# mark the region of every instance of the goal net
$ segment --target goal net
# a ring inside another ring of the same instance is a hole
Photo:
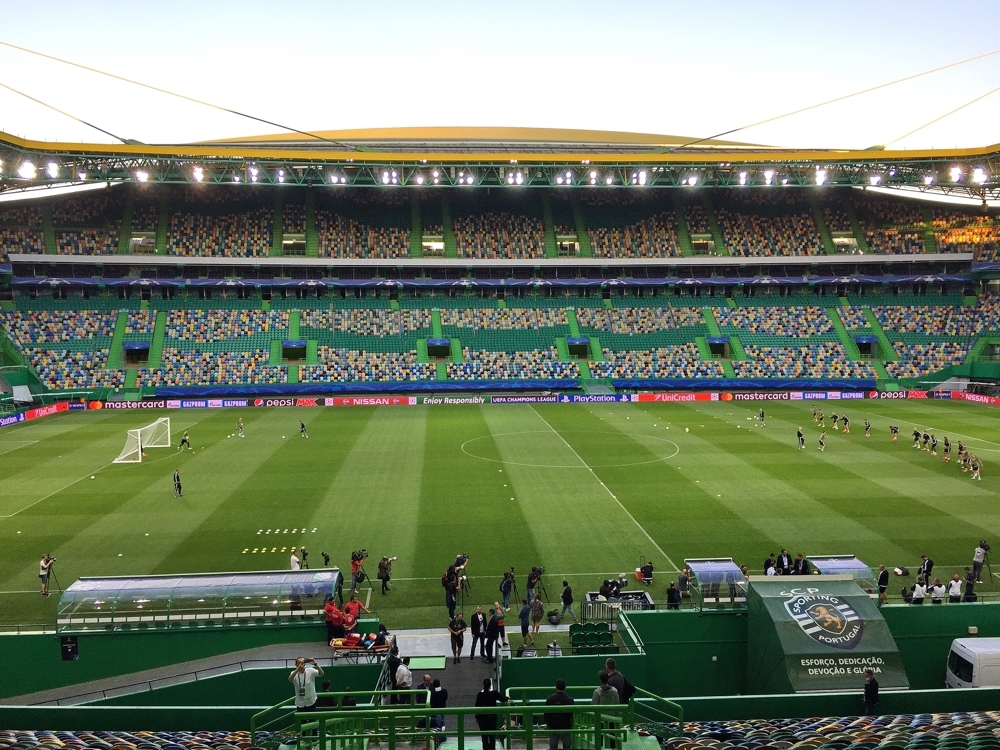
[[[161,418],[142,428],[128,431],[125,445],[118,457],[114,461],[114,463],[141,463],[144,450],[148,448],[157,448],[170,447],[171,439],[170,418]]]

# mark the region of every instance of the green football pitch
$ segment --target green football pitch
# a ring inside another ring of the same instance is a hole
[[[932,556],[942,577],[968,564],[980,538],[1000,543],[1000,411],[961,402],[867,401],[819,404],[829,413],[838,404],[852,416],[852,435],[829,431],[826,453],[819,453],[810,403],[765,403],[767,427],[757,425],[757,403],[519,405],[73,412],[0,431],[0,623],[54,623],[58,598],[38,596],[37,561],[45,551],[56,555],[59,582],[66,586],[80,576],[287,569],[290,547],[307,546],[313,568],[322,564],[321,551],[345,569],[353,549],[368,548],[371,575],[381,554],[396,556],[392,592],[365,594],[390,628],[443,626],[446,616],[440,575],[458,552],[470,554],[467,607],[496,600],[501,573],[514,565],[521,592],[530,565],[545,565],[548,592],[555,602],[564,578],[572,582],[578,600],[611,574],[635,570],[642,555],[658,570],[653,595],[662,603],[667,582],[687,557],[731,557],[759,572],[768,553],[787,547],[792,554],[856,554],[870,564],[917,566],[922,552]],[[126,432],[169,414],[175,447],[187,427],[195,450],[150,449],[142,464],[112,464],[125,442]],[[983,461],[982,482],[910,445],[913,425],[966,442]],[[171,476],[178,467],[185,493],[174,499]],[[807,450],[796,450],[795,427],[805,428]],[[232,437],[238,416],[244,419],[246,438]],[[890,441],[889,424],[901,427],[899,442]],[[308,441],[297,434],[300,418],[308,424]],[[874,424],[870,439],[862,433],[866,416]]]

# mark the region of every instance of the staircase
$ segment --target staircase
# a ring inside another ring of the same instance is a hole
[[[814,195],[810,195],[809,202],[813,217],[820,234],[823,247],[827,255],[837,255],[837,250],[826,222],[821,208],[818,201]]]
[[[113,334],[106,366],[106,369],[120,369],[122,349],[128,318],[128,311],[124,310],[119,310],[117,314],[115,329]]]
[[[580,257],[594,257],[581,207],[578,196],[574,190],[570,196],[571,204],[580,252]]]
[[[557,242],[555,232],[553,216],[550,200],[548,194],[542,194],[542,201],[544,230],[545,252],[546,258],[558,258],[558,253]]]
[[[147,361],[147,368],[154,369],[160,367],[162,362],[162,352],[165,339],[165,328],[167,316],[167,311],[157,311],[155,321],[154,330]]]
[[[849,334],[845,327],[837,309],[833,307],[824,308],[832,323],[840,341],[845,350],[849,361],[859,361],[862,359],[857,344]]]
[[[444,250],[444,257],[449,258],[457,258],[457,244],[453,228],[451,211],[449,199],[447,193],[441,193],[442,205],[441,203]]]
[[[702,197],[703,201],[703,206],[705,211],[711,234],[715,243],[716,251],[719,255],[727,256],[731,255],[723,240],[720,224],[709,195],[707,191],[703,191]]]

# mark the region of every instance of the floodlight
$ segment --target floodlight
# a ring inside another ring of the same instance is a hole
[[[817,169],[815,175],[815,180],[817,185],[821,186],[825,183],[827,178],[827,174],[826,170],[822,169]]]
[[[557,185],[558,184],[562,185],[564,181],[562,177],[560,176],[556,178]]]
[[[474,184],[474,177],[470,174],[466,179],[467,183],[470,185]]]
[[[933,184],[935,179],[933,174],[926,174],[923,179],[925,185],[929,185]]]
[[[49,162],[47,165],[46,172],[48,176],[52,179],[56,179],[59,175],[60,169],[59,165],[55,162]]]
[[[18,169],[18,175],[23,179],[34,179],[37,175],[37,170],[32,161],[24,161]]]
[[[973,169],[972,180],[973,182],[980,185],[985,184],[988,180],[988,176],[984,169],[980,167],[977,167]]]
[[[880,184],[881,180],[881,175],[874,174],[869,176],[869,181],[872,186],[876,186]]]
[[[437,169],[432,172],[432,176],[435,178],[439,177],[440,175]]]
[[[765,184],[769,186],[772,185],[774,176],[774,170],[769,169],[764,171]]]
[[[199,166],[195,166],[193,169],[193,177],[195,181],[200,182],[203,180],[204,176],[203,168]]]
[[[697,175],[690,175],[686,181],[689,186],[696,186],[698,182],[698,178]]]
[[[613,177],[610,176],[606,177],[605,182],[608,186],[609,185],[613,184]]]
[[[418,185],[422,185],[424,182],[424,178],[421,174],[417,174],[415,178],[415,180]]]
[[[381,176],[381,180],[383,184],[388,184],[390,179],[388,171],[384,171]]]
[[[962,177],[962,172],[961,168],[957,166],[953,166],[950,170],[950,174],[951,180],[954,183],[960,182]]]
[[[78,172],[78,179],[80,180],[84,180],[87,178],[87,174],[85,171],[82,171]]]
[[[285,174],[284,170],[278,170],[277,177],[277,181],[280,183],[284,183],[285,179]]]
[[[744,187],[748,181],[748,173],[744,171],[739,173],[739,184]]]
[[[595,171],[591,171],[589,175],[591,179],[595,179],[597,176],[597,172]]]
[[[235,175],[232,175],[232,181],[237,183],[240,182],[241,177],[237,174],[233,174]]]
[[[638,180],[640,185],[645,185],[647,181],[647,174],[645,170],[641,170],[638,175]]]
[[[515,182],[518,186],[519,185],[523,184],[524,178],[523,173],[519,171],[515,174]]]
[[[572,180],[573,174],[572,176],[572,172],[568,171],[567,171],[565,176],[566,176],[567,181]]]
[[[138,170],[135,174],[136,179],[140,182],[144,183],[148,181],[149,175],[145,170]]]

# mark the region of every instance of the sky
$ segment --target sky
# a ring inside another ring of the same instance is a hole
[[[0,0],[0,39],[304,130],[416,126],[513,126],[595,129],[706,137],[799,108],[1000,48],[1000,2],[973,0],[891,2],[844,0],[652,2],[528,2],[310,1],[150,0],[50,0],[31,2]],[[860,148],[886,144],[908,149],[986,146],[1000,142],[1000,92],[900,141],[902,135],[1000,85],[1000,53],[990,57],[729,136],[733,140],[789,147]],[[275,132],[279,129],[0,46],[0,81],[121,137],[149,143],[178,143]],[[107,136],[0,87],[0,130],[38,140],[114,142]]]

